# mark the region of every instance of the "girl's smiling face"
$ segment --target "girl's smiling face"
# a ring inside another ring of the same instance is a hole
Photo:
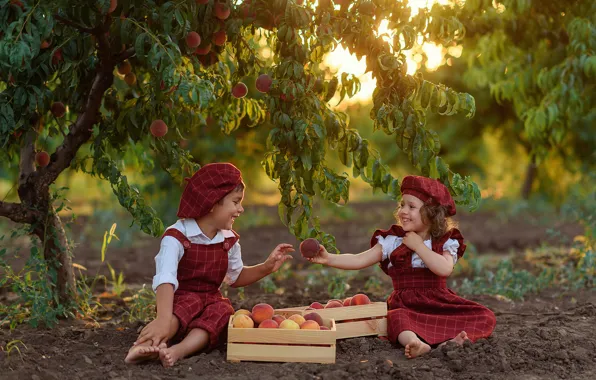
[[[215,204],[213,211],[213,218],[218,229],[225,230],[231,230],[234,222],[237,217],[244,212],[244,208],[242,207],[242,203],[244,196],[244,190],[240,190],[236,191],[233,191],[225,196],[222,200]]]
[[[409,194],[405,194],[402,198],[397,215],[402,228],[407,232],[415,232],[424,237],[428,233],[429,227],[423,221],[420,211],[424,203],[418,198]]]

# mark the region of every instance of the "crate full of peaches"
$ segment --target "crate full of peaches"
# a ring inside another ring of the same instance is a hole
[[[335,363],[336,339],[336,327],[333,319],[325,318],[316,313],[286,312],[282,315],[276,312],[271,305],[261,303],[254,306],[251,311],[240,309],[229,319],[228,334],[227,361],[257,361]]]

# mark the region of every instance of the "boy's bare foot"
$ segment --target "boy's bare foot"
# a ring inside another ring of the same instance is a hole
[[[419,340],[414,340],[414,341],[406,345],[405,350],[405,355],[407,358],[412,359],[416,357],[427,353],[430,352],[431,348],[429,345]]]
[[[125,363],[130,364],[137,364],[144,361],[154,359],[158,359],[159,355],[160,349],[168,347],[163,343],[158,347],[147,345],[139,345],[131,347],[125,359]]]
[[[168,348],[164,348],[159,350],[159,358],[162,364],[166,368],[171,367],[182,357],[182,353],[177,349],[178,344]]]
[[[462,331],[454,338],[450,341],[457,343],[459,345],[463,345],[466,340],[470,340],[469,339],[466,332],[464,331]]]

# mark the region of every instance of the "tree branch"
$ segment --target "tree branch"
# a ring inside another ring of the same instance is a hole
[[[42,219],[41,213],[25,208],[22,203],[16,203],[6,202],[0,201],[0,216],[6,217],[17,223],[23,223],[32,224]]]
[[[98,55],[100,59],[100,64],[98,65],[91,89],[87,97],[86,105],[82,113],[78,117],[75,123],[71,126],[68,134],[52,156],[49,165],[36,171],[29,176],[25,181],[33,181],[40,188],[46,188],[50,186],[65,169],[69,167],[80,147],[90,139],[92,135],[93,126],[99,121],[100,113],[100,108],[105,91],[113,85],[113,71],[115,64],[114,60],[112,59],[109,40],[104,30],[109,23],[111,17],[106,17],[106,20],[93,29],[93,33],[96,35],[98,47]]]
[[[116,64],[120,63],[130,58],[135,55],[135,49],[131,47],[120,53],[114,57],[114,60]]]
[[[91,28],[84,27],[76,23],[57,14],[55,14],[54,17],[55,19],[64,24],[72,27],[80,31],[87,33],[93,34],[94,30],[95,29]]]

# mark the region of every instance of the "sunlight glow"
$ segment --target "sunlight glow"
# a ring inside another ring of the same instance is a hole
[[[369,102],[376,86],[376,80],[373,79],[371,73],[365,73],[366,68],[365,57],[360,60],[339,45],[336,49],[327,56],[322,66],[332,71],[335,75],[339,76],[343,73],[354,74],[361,82],[361,91],[352,98],[344,98],[342,104],[337,108],[344,109],[350,105],[357,103],[365,103]],[[427,70],[433,71],[445,63],[445,54],[448,50],[441,45],[436,45],[433,43],[425,43],[421,46],[419,45],[408,51],[403,51],[406,57],[407,69],[407,74],[411,75],[415,74],[417,70],[421,68],[423,59],[422,52],[426,55],[427,59],[425,65]],[[421,8],[430,7],[435,3],[444,4],[452,3],[452,0],[409,0],[409,4],[412,10],[412,16],[417,14]],[[388,29],[388,23],[385,19],[381,23],[377,32],[379,34],[386,33],[392,35]],[[451,54],[457,57],[461,55],[461,47],[449,47]],[[336,95],[330,102],[332,107],[336,106],[340,95]],[[390,38],[387,42],[391,42]]]

